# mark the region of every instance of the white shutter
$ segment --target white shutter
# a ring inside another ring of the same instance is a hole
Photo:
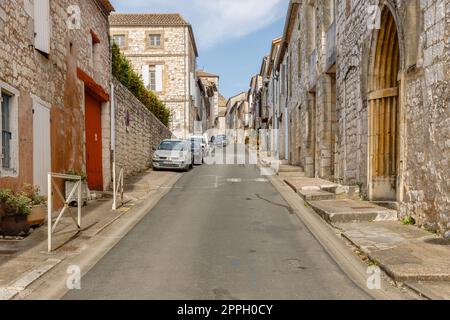
[[[47,176],[51,169],[51,156],[50,133],[50,110],[35,100],[33,104],[34,113],[33,114],[33,184],[39,187],[42,195],[47,195]]]
[[[150,81],[150,70],[149,65],[143,65],[142,68],[142,76],[145,87],[148,88]]]
[[[164,65],[156,65],[156,73],[155,77],[156,83],[156,92],[162,92],[163,90],[163,73]]]
[[[35,48],[40,51],[49,54],[50,52],[50,11],[49,0],[35,0],[34,5],[34,20],[35,42]]]

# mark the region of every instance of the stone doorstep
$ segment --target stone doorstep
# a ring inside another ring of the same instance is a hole
[[[320,190],[301,190],[297,193],[306,201],[317,201],[330,200],[334,200],[336,197],[336,195],[332,193]]]
[[[397,211],[391,210],[362,201],[344,199],[346,200],[334,200],[310,201],[309,203],[313,209],[327,221],[333,223],[353,222],[356,221],[360,222],[369,221],[397,221]]]
[[[430,300],[450,300],[450,281],[417,281],[412,280],[406,281],[403,284],[419,294]]]
[[[445,284],[436,286],[446,288],[448,294],[450,294],[450,249],[450,242],[436,236],[428,232],[413,226],[405,226],[398,222],[385,222],[346,223],[336,224],[342,231],[341,235],[362,251],[394,280],[399,282],[418,281],[432,281],[445,282]]]

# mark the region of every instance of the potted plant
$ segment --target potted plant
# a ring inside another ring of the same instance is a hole
[[[31,199],[32,208],[31,212],[27,217],[28,222],[31,227],[38,227],[44,224],[46,218],[47,212],[46,200],[47,200],[45,196],[40,195],[40,191],[39,187],[34,187],[30,184],[25,184],[21,189],[20,193],[25,196]]]
[[[82,205],[86,205],[87,201],[90,200],[90,192],[88,188],[87,182],[87,178],[85,173],[76,171],[77,170],[71,170],[66,172],[67,175],[81,176],[82,198]],[[69,196],[72,190],[77,181],[73,180],[65,180],[65,192],[66,200]],[[78,201],[77,196],[78,196],[76,191],[72,196],[71,199],[68,199],[68,203],[71,205],[76,206]]]
[[[8,236],[13,236],[28,235],[30,227],[27,220],[27,215],[31,214],[32,207],[31,203],[31,199],[24,195],[19,193],[15,193],[8,189],[0,190],[0,201],[3,213],[3,216],[0,225],[0,231],[3,235]]]

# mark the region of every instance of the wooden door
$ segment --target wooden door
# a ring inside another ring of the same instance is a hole
[[[398,116],[400,99],[399,98],[399,77],[400,57],[398,35],[395,21],[389,9],[385,8],[382,14],[381,28],[378,32],[376,45],[372,60],[372,76],[369,83],[368,105],[369,109],[369,136],[370,150],[371,200],[378,200],[395,201],[397,197],[398,148]]]
[[[37,101],[33,101],[33,185],[39,187],[41,195],[47,195],[48,187],[48,181],[47,177],[49,172],[51,172],[51,155],[50,120],[50,109]]]
[[[102,154],[102,142],[101,119],[101,102],[88,92],[85,93],[85,123],[86,145],[86,172],[88,185],[91,190],[103,191]]]

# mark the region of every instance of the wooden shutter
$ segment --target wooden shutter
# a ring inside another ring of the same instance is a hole
[[[35,0],[34,5],[34,19],[35,41],[35,48],[40,51],[49,55],[50,51],[50,11],[49,0]]]
[[[162,92],[163,90],[163,73],[164,65],[156,65],[156,92]]]
[[[142,77],[145,87],[148,88],[150,81],[150,70],[149,65],[143,65],[142,68]]]

